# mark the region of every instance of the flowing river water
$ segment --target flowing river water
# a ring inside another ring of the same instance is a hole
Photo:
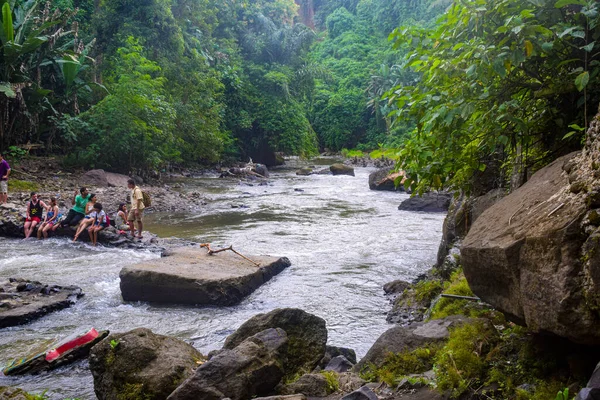
[[[145,229],[164,237],[175,236],[201,242],[210,242],[214,248],[231,245],[245,255],[262,254],[288,257],[293,265],[261,287],[236,307],[217,307],[161,306],[138,302],[126,303],[121,299],[118,274],[122,267],[158,257],[155,253],[71,244],[65,239],[53,239],[41,242],[0,239],[0,278],[21,277],[52,284],[80,286],[86,294],[74,307],[50,314],[29,324],[0,330],[0,366],[24,354],[44,348],[56,340],[90,327],[120,332],[145,326],[157,333],[174,336],[191,343],[204,353],[221,347],[225,338],[251,316],[282,307],[296,307],[325,318],[329,334],[329,344],[355,349],[358,357],[363,356],[381,333],[390,328],[385,319],[390,303],[383,293],[382,284],[397,279],[411,280],[426,270],[435,261],[444,215],[398,211],[399,203],[409,196],[399,193],[370,191],[367,178],[373,168],[356,168],[356,177],[323,175],[295,176],[293,167],[272,172],[268,185],[252,185],[209,177],[185,180],[183,190],[207,198],[207,205],[194,213],[156,214],[147,216]],[[17,386],[35,393],[46,391],[50,399],[78,398],[94,400],[93,383],[86,360],[35,376],[0,377],[0,386]]]

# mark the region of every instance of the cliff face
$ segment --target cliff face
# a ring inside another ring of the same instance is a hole
[[[577,342],[589,344],[600,344],[600,332],[597,328],[600,321],[600,113],[594,119],[587,133],[587,141],[584,151],[562,157],[536,173],[526,184],[488,209],[475,221],[463,243],[461,257],[466,277],[474,293],[516,321],[540,332],[550,332]]]
[[[314,20],[314,16],[315,12],[313,0],[295,0],[295,3],[300,7],[299,12],[300,17],[303,24],[313,29],[314,29],[315,25]]]

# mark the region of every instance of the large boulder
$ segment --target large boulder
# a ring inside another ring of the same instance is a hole
[[[145,301],[165,303],[224,305],[233,305],[238,303],[246,296],[291,265],[289,259],[266,256],[250,256],[244,258],[232,252],[220,252],[211,256],[205,249],[187,246],[171,249],[169,256],[122,268],[120,275],[120,286],[123,298],[127,301]]]
[[[600,264],[593,256],[600,247],[594,244],[594,234],[588,236],[582,227],[589,208],[586,204],[587,190],[576,193],[570,190],[569,175],[564,169],[569,164],[573,174],[574,165],[587,166],[591,163],[582,156],[571,154],[559,159],[536,173],[526,184],[485,211],[472,226],[463,243],[461,257],[465,275],[474,293],[484,301],[508,315],[513,321],[526,325],[533,330],[551,332],[578,342],[590,344],[600,344],[598,302],[593,299],[594,293],[598,293],[594,277],[600,270]],[[584,244],[590,244],[590,250],[586,252]]]
[[[379,367],[383,364],[388,353],[396,353],[404,351],[411,351],[419,347],[434,343],[447,340],[449,337],[449,329],[472,320],[460,315],[456,315],[442,319],[430,321],[426,323],[417,323],[407,327],[399,326],[394,327],[388,330],[381,335],[369,350],[365,356],[354,366],[353,371],[360,372],[371,364]]]
[[[355,176],[354,169],[353,167],[349,166],[339,163],[330,166],[330,170],[333,175],[344,175]]]
[[[463,242],[461,257],[465,275],[474,293],[486,302],[505,313],[513,320],[539,332],[550,332],[579,343],[600,345],[600,217],[600,119],[595,117],[588,131],[586,145],[582,153],[563,156],[539,171],[523,186],[482,213]]]
[[[398,209],[402,211],[425,212],[447,212],[452,198],[451,194],[444,192],[429,192],[422,195],[416,195],[405,200],[399,205]]]
[[[196,370],[193,376],[188,379],[182,384],[169,396],[167,400],[220,400],[226,398],[233,400],[245,400],[258,396],[269,395],[280,381],[284,374],[283,364],[285,357],[288,340],[285,332],[281,329],[268,329],[247,338],[233,349],[223,351],[213,357]]]
[[[405,191],[405,187],[401,184],[404,180],[404,174],[401,172],[393,172],[394,168],[390,167],[386,167],[371,173],[368,181],[370,190],[391,191]],[[399,185],[397,187],[395,183],[398,178],[400,179]]]
[[[488,192],[480,196],[469,196],[462,194],[457,197],[452,198],[449,207],[442,229],[442,237],[438,251],[436,268],[442,267],[451,249],[465,237],[474,221],[488,208],[502,199],[505,195],[505,190],[501,189],[493,189]]]
[[[286,308],[284,309],[277,309],[265,314],[258,314],[247,321],[235,332],[227,338],[223,347],[225,349],[232,349],[239,345],[245,339],[259,332],[269,328],[281,328],[286,332],[289,339],[285,369],[286,376],[292,376],[299,373],[312,371],[325,354],[327,338],[326,320],[299,309]]]
[[[101,169],[97,169],[88,171],[78,180],[81,185],[89,185],[99,187],[119,187],[126,188],[129,177],[125,175],[108,172]]]
[[[199,352],[190,345],[178,339],[155,334],[147,328],[139,328],[128,332],[112,335],[92,348],[89,360],[90,369],[94,380],[94,387],[96,395],[100,400],[113,400],[130,399],[163,400],[186,379],[191,375],[203,357]]]

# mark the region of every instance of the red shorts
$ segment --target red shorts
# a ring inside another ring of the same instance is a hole
[[[28,217],[26,220],[26,222],[30,222],[37,221],[38,224],[39,222],[40,224],[41,220],[39,217],[35,216],[31,217]]]

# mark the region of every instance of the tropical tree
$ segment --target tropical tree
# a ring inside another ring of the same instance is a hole
[[[397,29],[392,36],[398,49],[408,48],[407,63],[423,77],[416,85],[397,85],[384,96],[396,109],[393,114],[399,124],[414,120],[416,128],[399,152],[401,168],[410,174],[406,184],[419,191],[444,188],[469,190],[473,175],[487,168],[490,160],[503,165],[505,173],[522,182],[530,173],[559,155],[577,148],[580,144],[579,127],[586,125],[588,104],[597,104],[600,99],[600,89],[596,84],[600,70],[600,55],[596,41],[600,33],[597,1],[576,0],[542,1],[492,0],[457,0],[443,17],[438,28],[431,30],[408,28]]]
[[[22,2],[3,0],[2,5],[2,19],[0,30],[0,149],[10,145],[35,139],[44,114],[55,114],[51,98],[51,87],[44,79],[52,74],[53,64],[62,62],[67,57],[73,57],[71,63],[76,71],[81,61],[75,57],[75,52],[66,50],[63,45],[74,38],[74,31],[66,28],[67,22],[73,14],[67,11],[50,13],[49,3],[42,9],[40,0],[30,0]]]

